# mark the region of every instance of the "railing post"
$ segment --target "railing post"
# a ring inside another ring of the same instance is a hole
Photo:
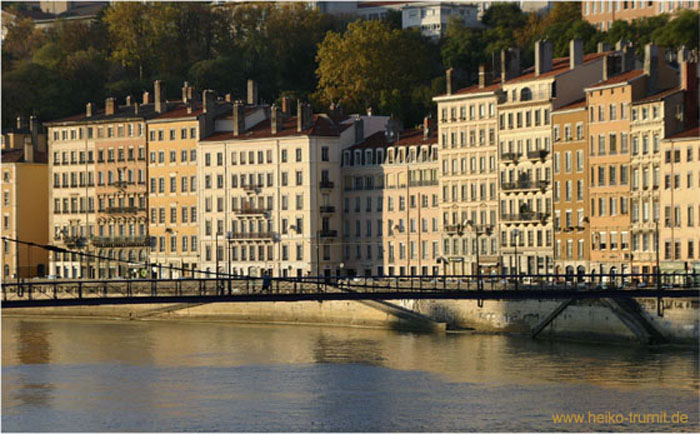
[[[80,281],[78,285],[78,295],[81,300],[82,298],[82,281]],[[54,283],[54,292],[56,289],[56,283]]]
[[[106,280],[104,281],[103,292],[103,296],[106,297],[107,297],[108,291],[108,284]]]
[[[27,288],[28,294],[28,300],[32,300],[32,288],[31,283],[29,283]]]
[[[56,282],[54,282],[53,287],[53,298],[56,299],[57,299],[57,286]],[[80,287],[80,283],[82,282],[78,282],[78,286]]]

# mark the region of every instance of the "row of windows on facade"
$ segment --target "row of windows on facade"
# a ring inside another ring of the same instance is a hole
[[[487,211],[481,209],[477,214],[477,210],[471,210],[470,212],[466,210],[462,210],[461,212],[455,211],[443,213],[443,224],[446,226],[450,224],[450,216],[453,225],[458,225],[463,223],[468,220],[471,220],[474,224],[484,226],[489,225],[495,228],[496,220],[496,210]],[[462,236],[470,236],[469,231],[462,231]],[[486,219],[488,214],[488,220]]]
[[[441,122],[456,121],[462,121],[467,120],[467,111],[468,113],[468,120],[491,118],[495,117],[496,111],[495,103],[482,103],[477,105],[475,104],[455,106],[449,107],[449,112],[450,116],[448,118],[448,107],[444,107],[441,109]],[[457,112],[459,109],[459,119],[457,116]]]
[[[273,230],[273,221],[268,219],[248,220],[244,220],[232,219],[230,227],[232,234],[258,234],[262,235],[264,234],[272,236]],[[225,232],[224,219],[218,219],[214,221],[206,218],[204,228],[204,236],[223,236]],[[281,218],[280,230],[281,234],[287,234],[291,231],[298,235],[303,234],[303,217],[296,217],[293,226],[289,225],[289,219],[285,218]],[[328,222],[326,219],[323,224],[325,228],[328,224]],[[214,228],[216,231],[214,234]]]
[[[563,124],[563,130],[564,134],[563,139],[565,141],[570,141],[574,140],[574,138],[571,124],[567,123],[568,124]],[[583,122],[578,122],[575,126],[576,136],[576,140],[584,140],[584,127]],[[562,129],[560,124],[558,124],[553,126],[553,138],[554,142],[558,142],[562,140],[561,131]]]
[[[501,247],[515,247],[516,245],[519,247],[552,247],[552,232],[549,230],[534,230],[530,229],[526,230],[520,230],[514,229],[509,231],[507,230],[501,231]]]
[[[104,172],[99,170],[97,173],[97,186],[113,185],[118,182],[128,185],[140,184],[145,186],[145,170],[140,169],[135,170],[123,168],[114,171],[110,170]],[[53,188],[60,188],[91,187],[95,185],[93,172],[87,172],[87,177],[85,172],[65,172],[53,174]]]
[[[604,134],[597,135],[597,149],[596,146],[596,135],[590,135],[590,150],[591,156],[596,156],[615,155],[619,153],[624,154],[629,153],[628,133],[619,133],[619,151],[618,148],[618,133],[610,133],[607,136]],[[646,154],[650,153],[650,136],[646,134],[642,135],[634,134],[631,138],[632,146],[631,155],[640,155],[640,135],[642,140],[641,153]],[[659,153],[660,139],[658,134],[652,135],[653,153]],[[608,137],[609,141],[605,142]]]
[[[97,150],[97,163],[114,162],[136,161],[137,159],[141,161],[145,160],[146,151],[144,147],[138,147],[138,156],[134,147],[120,147],[116,148],[108,148],[106,154],[105,160],[105,150],[101,149]],[[80,151],[74,150],[72,151],[57,151],[53,153],[53,165],[59,165],[91,164],[94,163],[94,151]],[[116,161],[115,158],[115,150],[116,152]]]
[[[357,196],[353,198],[347,197],[344,198],[343,212],[348,213],[352,210],[357,213],[364,212],[383,212],[384,204],[384,196],[379,196],[374,198],[370,197],[364,197],[365,207],[362,209],[362,196]],[[438,194],[430,195],[408,195],[408,206],[412,209],[416,209],[419,203],[421,208],[435,207],[439,206]],[[407,196],[398,196],[398,211],[405,211]],[[395,200],[394,196],[387,196],[387,211],[394,211],[395,207]],[[353,199],[354,207],[351,209],[351,199]],[[428,200],[432,197],[432,201]],[[373,203],[375,206],[373,209]]]
[[[197,251],[197,235],[188,236],[183,234],[180,238],[181,249],[180,252],[185,253],[189,252],[196,253]],[[164,253],[166,250],[166,236],[157,236],[157,243],[153,243],[151,246],[151,251]],[[178,234],[171,234],[169,237],[169,253],[178,253]]]
[[[272,245],[265,246],[259,245],[233,245],[226,249],[223,245],[213,246],[207,244],[205,247],[205,261],[248,261],[252,262],[257,261],[275,260],[274,250]],[[295,260],[300,261],[304,261],[304,253],[303,244],[297,243],[295,246]],[[290,260],[289,250],[290,246],[286,244],[282,244],[281,249],[281,260],[285,261]],[[330,247],[326,245],[323,248],[323,260],[330,260]],[[215,252],[216,258],[212,257]]]
[[[564,201],[570,202],[574,200],[573,189],[573,180],[565,180],[564,183]],[[576,182],[576,188],[575,201],[583,201],[584,197],[585,189],[583,180],[579,179]],[[555,181],[554,184],[553,194],[553,198],[555,202],[559,202],[561,199],[560,191],[561,183],[560,181]]]
[[[243,165],[248,164],[266,164],[273,163],[273,151],[269,149],[267,150],[231,152],[230,160],[225,164],[235,165],[239,164]],[[330,151],[328,146],[321,146],[321,161],[330,161]],[[285,163],[289,162],[288,153],[288,149],[281,149],[280,154],[280,163]],[[224,152],[216,152],[216,166],[224,166]],[[295,162],[303,162],[303,150],[300,148],[295,148]],[[204,155],[204,165],[208,167],[212,165],[212,153],[206,152]],[[171,155],[171,162],[174,162]],[[159,162],[161,162],[159,156]]]
[[[361,176],[357,175],[348,175],[344,176],[344,191],[352,191],[380,189],[388,188],[389,189],[406,187],[406,172],[397,173],[393,173]],[[415,170],[408,170],[408,178],[409,186],[413,187],[417,187],[438,185],[437,169],[419,169]]]
[[[142,196],[136,197],[133,196],[127,197],[119,197],[108,197],[105,202],[105,197],[98,197],[98,212],[104,212],[116,209],[118,211],[127,212],[146,211],[146,198]],[[54,214],[67,213],[71,213],[94,212],[94,198],[91,197],[87,198],[87,210],[85,204],[85,197],[77,198],[54,198]]]
[[[129,137],[139,137],[143,136],[143,123],[130,124],[123,124],[113,125],[109,125],[93,127],[92,126],[67,129],[53,129],[53,141],[79,140],[84,138],[86,133],[88,139],[98,138]]]
[[[482,200],[497,200],[496,183],[478,183],[478,198],[477,195],[477,183],[472,183],[460,185],[443,186],[442,192],[443,202],[464,202]],[[487,199],[487,184],[489,194]],[[469,197],[467,194],[468,190],[470,193]]]
[[[528,138],[524,140],[520,139],[515,141],[511,140],[505,141],[504,140],[500,141],[501,155],[503,159],[507,160],[511,159],[509,158],[513,154],[523,155],[524,151],[528,153],[533,152],[550,152],[550,137],[538,138],[533,139]],[[536,158],[540,158],[539,154]]]
[[[547,215],[551,213],[552,203],[550,198],[544,198],[544,202],[542,198],[525,198],[523,199],[519,199],[501,200],[501,213],[502,217],[519,213],[530,212],[535,212]]]
[[[591,168],[591,173],[590,186],[594,187],[617,186],[624,186],[628,185],[628,165],[602,165]],[[640,167],[633,167],[631,177],[631,190],[637,190],[641,188],[646,190],[650,187],[657,189],[659,186],[660,169],[658,166],[638,168]],[[681,183],[681,174],[677,173],[671,174],[666,173],[664,177],[664,187],[666,190],[671,189],[679,189],[683,187]],[[687,171],[685,187],[689,189],[695,188],[693,173],[692,171]],[[698,175],[699,186],[700,188],[700,171]],[[650,179],[650,172],[652,175]]]
[[[564,156],[564,173],[573,173],[573,154],[572,150],[563,152]],[[577,172],[583,172],[585,163],[584,154],[583,150],[576,150],[575,166]],[[553,169],[555,174],[560,173],[561,169],[561,153],[556,151],[553,155]]]
[[[564,214],[565,218],[563,228],[566,229],[574,227],[573,213],[573,209],[565,209]],[[583,229],[585,216],[583,207],[576,210],[576,227]],[[555,210],[554,217],[554,230],[559,232],[562,228],[561,223],[561,210]]]
[[[664,240],[664,251],[663,255],[665,260],[679,260],[684,257],[681,250],[682,242],[681,240]],[[695,258],[695,240],[686,240],[686,253],[685,258],[690,259]],[[700,239],[698,242],[698,248],[700,251]]]
[[[196,149],[189,150],[184,149],[180,151],[180,163],[195,162],[197,161],[197,153]],[[150,151],[150,164],[158,164],[165,163],[165,151]],[[177,163],[177,151],[173,150],[169,150],[169,163]]]
[[[97,225],[97,235],[100,237],[144,237],[146,236],[146,225],[142,223],[137,224],[133,223],[119,223],[101,224]],[[95,236],[95,225],[88,225],[87,234],[85,230],[86,226],[82,225],[54,225],[54,236],[57,238],[63,234],[68,234],[72,237],[90,237]]]
[[[180,223],[197,223],[197,207],[182,206],[180,209]],[[154,207],[150,209],[150,224],[166,224],[166,208],[162,207],[158,208]],[[170,208],[170,212],[169,223],[177,223],[178,208],[174,206]]]
[[[499,130],[506,130],[525,127],[548,125],[550,124],[550,109],[535,109],[532,110],[504,113],[499,114]]]
[[[667,10],[671,13],[676,7],[679,9],[685,7],[690,8],[697,7],[697,0],[689,0],[685,2],[683,0],[649,1],[638,0],[620,1],[610,1],[603,0],[599,1],[585,1],[584,15],[603,13],[617,12],[621,10],[649,9],[653,9],[655,4],[658,5],[658,12],[663,13]]]
[[[189,132],[189,139],[197,139],[197,128],[195,127],[187,128],[183,127],[180,130],[179,140],[183,140],[188,139],[188,130]],[[151,142],[156,141],[165,141],[165,130],[161,129],[156,130],[152,129],[149,129],[149,139]],[[175,128],[170,128],[168,137],[170,141],[177,140],[177,132]]]
[[[450,160],[446,159],[442,161],[442,171],[443,175],[446,175],[487,173],[486,157],[482,156],[477,159],[477,157],[472,157],[468,160],[465,156],[460,159],[454,158]],[[488,159],[488,172],[492,173],[496,171],[496,157],[491,155]],[[469,161],[469,166],[467,166],[467,161]],[[478,162],[478,168],[477,165],[477,160]]]
[[[399,219],[395,221],[392,219],[387,219],[385,223],[382,219],[376,220],[374,224],[371,219],[364,219],[364,236],[362,230],[363,224],[363,220],[355,220],[353,225],[349,219],[343,219],[343,237],[349,237],[353,236],[357,238],[363,237],[379,237],[384,236],[384,226],[386,223],[387,232],[388,236],[394,236],[395,233],[406,233],[406,228],[404,224],[404,219]],[[434,217],[430,219],[424,218],[420,218],[420,233],[439,232],[438,219]],[[411,218],[408,221],[408,233],[417,233],[418,229],[417,224],[419,219]],[[354,231],[355,232],[351,232],[351,226],[354,226]],[[431,224],[429,227],[429,221]]]
[[[103,250],[97,250],[94,255],[104,258],[125,261],[129,261],[136,262],[137,260],[142,263],[146,261],[147,252],[145,250],[125,249],[105,249]],[[92,265],[97,265],[98,260],[95,258],[86,258],[74,253],[62,252],[55,252],[53,260],[59,262],[75,262],[79,261],[84,262],[88,259]],[[101,260],[101,266],[104,266],[104,260]],[[60,270],[57,266],[57,272],[60,276]],[[77,273],[72,276],[75,277],[80,277]],[[63,274],[64,277],[69,277],[69,274]]]
[[[574,240],[568,239],[565,243],[565,249],[562,256],[562,240],[556,240],[554,250],[554,259],[575,260],[584,260],[586,255],[585,242],[583,239],[576,240],[577,249],[576,250],[576,256],[574,256]]]
[[[474,147],[478,145],[483,146],[487,145],[491,146],[496,143],[496,135],[494,127],[493,128],[488,129],[488,143],[487,140],[487,129],[478,129],[478,143],[477,140],[477,130],[461,131],[453,131],[449,133],[449,142],[450,148],[465,147],[467,146],[467,134],[469,137],[469,146]],[[441,142],[443,150],[448,148],[448,133],[443,132],[441,136]],[[437,155],[436,153],[432,160],[437,160]],[[427,161],[425,158],[423,161]]]
[[[392,164],[401,164],[408,163],[438,161],[438,148],[435,146],[411,146],[398,148],[390,147],[386,151],[382,148],[361,150],[357,149],[353,151],[347,150],[343,152],[343,166],[362,166]]]

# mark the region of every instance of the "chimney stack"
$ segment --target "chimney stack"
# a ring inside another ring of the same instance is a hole
[[[225,93],[225,102],[232,103],[233,101],[232,95],[231,93],[227,93],[226,95]]]
[[[258,105],[258,83],[251,79],[247,79],[247,105]]]
[[[552,65],[553,61],[552,56],[552,45],[550,41],[544,40],[539,40],[535,42],[535,76],[539,76],[542,74],[552,70]]]
[[[501,58],[501,84],[508,80],[518,77],[520,74],[520,52],[518,48],[510,48],[507,50],[501,50],[500,56]]]
[[[17,130],[22,130],[20,129],[24,128],[24,120],[22,116],[18,116],[16,119],[16,126]]]
[[[167,111],[166,99],[164,86],[162,84],[161,80],[156,80],[154,83],[154,96],[155,110],[158,114]]]
[[[134,102],[134,115],[138,115],[139,114],[140,104],[138,102]]]
[[[187,81],[185,81],[182,88],[181,89],[181,99],[184,104],[187,104],[191,98],[190,95],[190,90],[189,85]]]
[[[32,144],[36,146],[39,146],[39,125],[36,116],[32,115],[29,120],[29,128],[32,140]]]
[[[215,106],[215,101],[214,92],[211,90],[204,90],[202,94],[203,108],[203,113],[213,113]]]
[[[24,158],[25,162],[30,162],[28,163],[34,162],[34,147],[30,139],[29,138],[25,138],[24,145]]]
[[[132,103],[132,101],[131,96],[127,96],[125,99],[125,103],[126,107],[130,107]]]
[[[114,115],[115,111],[115,107],[116,103],[115,98],[111,97],[110,97],[106,99],[105,104],[105,115]]]
[[[610,70],[611,68],[611,60],[610,56],[606,55],[604,57],[603,55],[602,76],[602,81],[607,81],[611,76],[612,75]]]
[[[451,95],[456,89],[455,88],[455,71],[452,67],[446,70],[446,93],[447,95]]]
[[[303,124],[304,126],[303,119],[303,113],[304,109],[303,108],[303,104],[301,100],[297,100],[297,132],[299,132],[303,131]]]
[[[678,61],[680,73],[680,87],[683,91],[684,99],[684,111],[685,129],[697,127],[698,121],[698,80],[697,76],[698,64],[697,52],[690,53],[683,47],[678,52]]]
[[[245,131],[245,112],[244,105],[242,101],[236,101],[233,106],[233,134],[235,138]]]
[[[491,84],[490,76],[490,72],[486,70],[486,66],[485,64],[481,64],[480,66],[479,64],[479,71],[478,69],[479,79],[478,86],[482,89]]]
[[[650,94],[655,92],[658,79],[659,67],[658,63],[659,61],[659,57],[663,57],[663,53],[659,53],[660,48],[650,43],[645,45],[644,72],[647,76],[647,87]]]
[[[271,107],[271,134],[275,135],[282,130],[282,116],[280,108],[274,103]]]
[[[608,43],[604,42],[599,42],[597,45],[597,53],[602,53],[608,51],[610,51],[610,46]]]
[[[364,139],[364,123],[362,117],[357,117],[359,118],[355,119],[353,123],[355,136],[355,144],[360,143],[365,140]]]
[[[143,94],[142,100],[142,104],[145,105],[150,103],[150,94],[148,91],[144,91]]]
[[[574,69],[577,66],[583,64],[583,41],[578,39],[574,39],[570,41],[569,48],[569,55],[570,69]]]
[[[424,116],[423,127],[423,136],[424,140],[426,140],[430,137],[431,131],[431,126],[432,120],[430,115],[425,117]]]
[[[285,117],[286,116],[291,116],[292,107],[291,106],[291,101],[290,97],[286,96],[281,98],[281,110]]]
[[[397,141],[399,137],[399,124],[397,120],[392,116],[387,120],[385,127],[385,136],[387,143],[393,143]]]

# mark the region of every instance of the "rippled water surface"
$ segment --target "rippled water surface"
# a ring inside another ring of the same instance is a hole
[[[698,351],[675,348],[656,349],[537,341],[518,337],[460,334],[436,335],[358,329],[282,326],[253,326],[219,323],[120,321],[2,318],[2,431],[485,431],[700,430]],[[669,420],[676,411],[690,418],[687,423],[553,423],[552,413],[606,414],[658,414],[665,411]]]

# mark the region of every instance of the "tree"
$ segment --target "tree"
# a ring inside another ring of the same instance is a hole
[[[449,22],[446,34],[441,47],[442,61],[445,67],[456,67],[468,72],[473,72],[477,70],[479,64],[487,60],[487,56],[483,49],[485,42],[483,37],[484,33],[481,29],[475,29],[465,26],[462,20],[453,17]]]
[[[700,20],[700,13],[694,10],[688,9],[678,12],[677,16],[665,25],[659,27],[652,32],[652,40],[656,43],[663,46],[675,48],[679,48],[683,46],[689,49],[698,49],[698,41],[700,41],[700,32],[698,23]]]
[[[115,2],[110,5],[105,13],[104,18],[113,46],[112,59],[126,68],[130,68],[135,70],[139,78],[143,78],[144,71],[150,71],[153,65],[152,58],[154,52],[157,48],[157,32],[150,19],[152,6],[139,2]]]
[[[386,23],[370,20],[351,23],[343,35],[330,31],[319,46],[317,57],[319,64],[316,72],[319,78],[317,97],[325,104],[339,104],[347,110],[363,112],[367,107],[372,107],[385,114],[395,114],[402,118],[405,114],[402,103],[410,101],[411,88],[427,81],[431,75],[427,52],[429,47],[418,33],[413,31],[390,29]]]

